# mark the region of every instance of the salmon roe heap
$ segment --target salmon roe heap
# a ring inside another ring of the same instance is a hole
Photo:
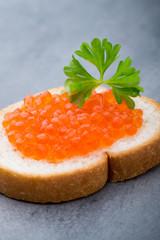
[[[111,146],[116,141],[126,136],[133,136],[142,125],[143,121],[142,117],[143,113],[140,109],[130,110],[123,101],[122,104],[118,105],[111,90],[100,93],[97,93],[93,90],[90,98],[85,103],[83,107],[79,108],[70,102],[67,97],[67,93],[60,94],[51,94],[48,90],[35,96],[29,95],[24,99],[24,103],[21,108],[17,108],[12,112],[6,113],[2,124],[5,130],[9,140],[24,156],[38,160],[45,159],[49,162],[55,163],[61,161],[65,158],[69,158],[78,155],[84,155],[92,151],[105,147]]]

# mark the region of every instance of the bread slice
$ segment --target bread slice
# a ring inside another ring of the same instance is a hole
[[[29,158],[23,157],[21,153],[15,150],[8,140],[2,125],[3,116],[7,112],[21,106],[22,102],[19,102],[8,107],[0,112],[0,192],[12,198],[35,202],[57,202],[66,201],[86,196],[95,192],[102,188],[108,179],[113,182],[120,181],[131,178],[145,172],[160,162],[160,104],[150,99],[143,97],[136,99],[136,108],[141,108],[144,113],[144,124],[135,136],[123,138],[115,143],[110,147],[93,152],[83,157],[74,157],[70,159],[65,159],[64,163],[52,164],[44,160],[37,161]],[[60,87],[55,89],[49,90],[53,93],[58,93],[63,89]],[[96,90],[100,92],[107,89],[100,87]]]
[[[139,108],[143,110],[143,116],[144,122],[142,126],[139,130],[137,134],[131,137],[126,137],[118,141],[112,146],[105,150],[108,156],[109,168],[109,181],[114,182],[121,181],[132,178],[147,171],[149,169],[155,166],[160,163],[160,104],[153,100],[145,97],[141,97],[136,99],[136,108]]]

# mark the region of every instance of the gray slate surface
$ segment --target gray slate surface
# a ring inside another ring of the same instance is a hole
[[[86,1],[62,0],[57,1],[51,0],[0,0],[0,109],[23,98],[27,95],[64,84],[65,78],[62,70],[64,66],[68,64],[74,51],[79,48],[82,41],[89,41],[96,36],[102,38],[107,37],[112,43],[122,43],[121,60],[130,55],[135,67],[142,70],[141,74],[142,84],[145,89],[145,95],[160,102],[160,46],[160,1],[156,0],[149,1],[113,0],[90,0]],[[13,200],[0,194],[0,240],[30,239],[39,240],[51,239],[60,240],[80,240],[84,239],[101,240],[160,240],[160,165],[145,174],[122,183],[107,183],[103,189],[89,197],[61,204],[35,204]],[[91,72],[97,73],[94,68],[90,68]],[[107,74],[112,73],[115,66]]]

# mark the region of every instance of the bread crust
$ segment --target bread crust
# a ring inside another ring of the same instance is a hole
[[[33,202],[38,202],[42,203],[49,202],[58,202],[67,201],[87,196],[101,189],[105,184],[107,180],[108,174],[108,167],[107,156],[103,153],[96,163],[92,164],[85,168],[79,169],[72,171],[59,174],[52,174],[44,176],[39,175],[23,174],[1,167],[0,168],[0,192],[11,198]]]
[[[107,151],[103,152],[97,160],[86,167],[63,173],[44,175],[22,174],[19,172],[5,168],[0,165],[0,192],[11,198],[33,202],[38,202],[42,203],[49,202],[56,202],[67,201],[87,196],[101,189],[105,184],[108,178],[112,182],[122,181],[136,176],[143,173],[160,163],[160,131],[152,138],[140,145],[128,150],[115,153]],[[0,115],[12,110],[23,103],[21,101],[8,107],[0,112]],[[142,97],[153,104],[156,108],[159,113],[160,111],[160,104],[153,100],[148,98]],[[61,91],[64,87],[60,87],[49,90],[55,93]],[[107,90],[104,88],[100,87],[99,90]]]

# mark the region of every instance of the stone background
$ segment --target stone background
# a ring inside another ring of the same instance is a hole
[[[160,101],[160,9],[160,1],[156,0],[120,0],[58,0],[0,0],[0,109],[23,98],[27,95],[64,84],[65,78],[63,67],[69,64],[73,52],[79,48],[82,41],[90,42],[93,37],[106,38],[113,43],[120,43],[122,47],[120,52],[122,60],[130,56],[136,69],[141,69],[141,81],[145,91],[145,95]],[[98,240],[136,240],[160,240],[160,165],[145,174],[122,183],[107,183],[103,189],[89,197],[61,204],[35,204],[13,200],[0,194],[0,240],[27,240],[31,239],[38,240],[46,240],[50,239],[61,240]],[[116,63],[108,72],[108,76],[113,73]],[[91,73],[97,74],[94,68],[89,66]]]

